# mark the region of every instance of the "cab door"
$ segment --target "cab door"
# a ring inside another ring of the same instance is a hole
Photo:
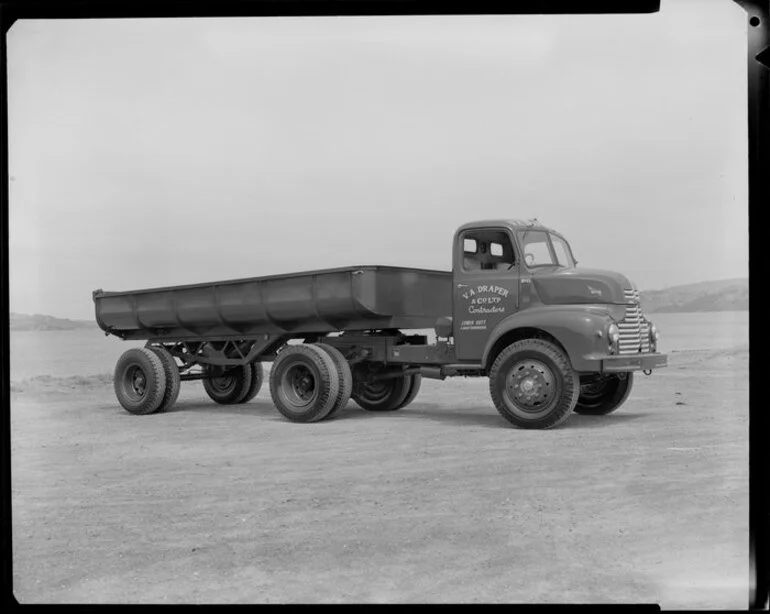
[[[477,361],[481,359],[490,333],[500,321],[518,310],[518,295],[519,261],[510,232],[504,228],[471,228],[460,233],[454,248],[454,277],[453,314],[456,352],[459,360]]]

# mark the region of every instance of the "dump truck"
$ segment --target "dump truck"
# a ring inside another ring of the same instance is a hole
[[[657,351],[659,332],[641,311],[638,288],[621,273],[579,267],[566,237],[534,220],[490,220],[465,223],[453,234],[451,271],[368,265],[120,292],[93,291],[96,322],[105,333],[126,340],[146,340],[145,347],[132,347],[117,360],[113,387],[120,405],[131,414],[145,415],[172,408],[183,381],[201,380],[208,397],[221,405],[247,403],[259,393],[265,379],[263,362],[272,362],[268,387],[275,407],[288,421],[306,423],[336,417],[351,401],[370,412],[390,412],[406,408],[417,396],[423,378],[488,377],[491,401],[504,419],[520,429],[546,429],[563,423],[571,413],[606,415],[620,408],[631,392],[635,374],[667,366],[667,356]]]

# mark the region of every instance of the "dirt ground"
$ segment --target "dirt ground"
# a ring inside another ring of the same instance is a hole
[[[267,384],[253,402],[242,406],[219,406],[208,400],[199,382],[184,384],[178,403],[170,413],[132,417],[118,405],[107,378],[38,381],[13,388],[11,410],[13,571],[15,596],[22,603],[288,603],[300,602],[483,603],[658,603],[664,608],[747,608],[748,593],[748,349],[732,351],[672,353],[669,367],[648,378],[639,375],[629,401],[615,414],[605,417],[572,416],[561,428],[545,431],[516,430],[495,413],[485,379],[425,381],[416,402],[400,412],[372,415],[352,404],[335,420],[309,425],[287,423],[272,406]]]

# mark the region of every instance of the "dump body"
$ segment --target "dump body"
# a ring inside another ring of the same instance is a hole
[[[99,289],[93,293],[97,323],[105,331],[127,339],[175,339],[241,337],[256,335],[297,335],[352,330],[392,329],[416,329],[433,327],[439,317],[451,315],[452,309],[452,272],[385,266],[359,266],[218,282],[121,292],[105,292]]]

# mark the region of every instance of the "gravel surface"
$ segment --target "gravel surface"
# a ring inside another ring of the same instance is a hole
[[[15,596],[21,603],[470,603],[659,603],[664,609],[746,608],[748,593],[748,348],[729,351],[695,351],[670,354],[669,367],[648,378],[638,374],[633,395],[619,411],[607,417],[571,416],[563,426],[546,432],[513,429],[493,408],[486,379],[424,380],[420,395],[407,409],[389,414],[366,413],[352,403],[337,419],[309,425],[288,423],[272,406],[267,384],[251,404],[219,407],[207,398],[199,382],[184,384],[178,403],[169,413],[132,417],[117,404],[108,378],[38,378],[13,385],[11,408],[13,571]]]

